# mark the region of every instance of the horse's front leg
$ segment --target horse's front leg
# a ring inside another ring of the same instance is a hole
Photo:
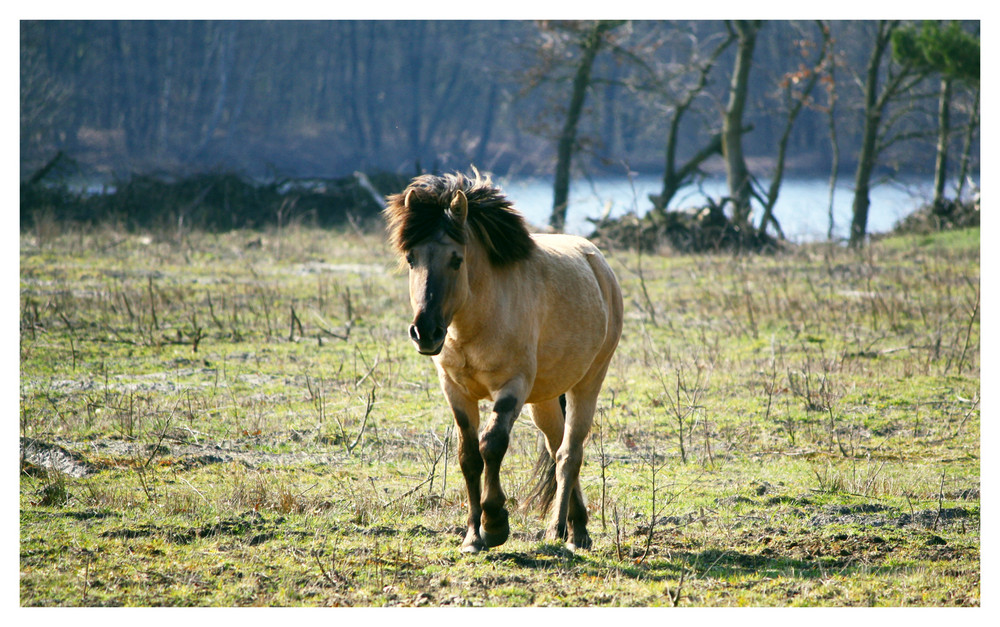
[[[485,545],[489,547],[501,545],[508,539],[509,533],[508,513],[506,507],[506,497],[502,489],[500,479],[500,466],[508,448],[510,435],[513,425],[523,406],[525,395],[522,384],[512,383],[504,387],[497,397],[491,416],[480,437],[479,451],[485,465],[484,486],[482,497],[482,512],[479,535]]]
[[[487,546],[480,537],[480,528],[482,511],[481,502],[481,477],[484,465],[479,449],[479,413],[477,401],[466,396],[460,389],[444,377],[443,384],[446,397],[452,410],[458,432],[458,452],[460,466],[466,483],[468,502],[467,532],[462,544],[462,551],[472,553],[478,552]]]

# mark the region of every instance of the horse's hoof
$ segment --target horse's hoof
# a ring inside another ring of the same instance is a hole
[[[572,541],[567,542],[568,546],[572,547],[571,550],[580,549],[588,550],[592,548],[592,541],[589,534],[584,533],[581,537],[574,537]]]
[[[547,541],[559,542],[567,539],[567,534],[565,528],[561,530],[557,527],[550,527],[545,531],[544,538]]]
[[[510,529],[509,524],[509,513],[504,509],[500,509],[490,516],[484,511],[478,530],[479,536],[485,547],[493,547],[501,545],[507,541]]]
[[[485,547],[493,547],[502,545],[506,542],[509,536],[509,527],[505,526],[500,532],[492,533],[487,532],[483,526],[480,526],[479,531],[479,535]]]
[[[467,533],[463,541],[461,548],[461,553],[473,554],[477,553],[487,548],[483,541],[474,528],[469,528]]]

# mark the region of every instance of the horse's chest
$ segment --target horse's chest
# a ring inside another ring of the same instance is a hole
[[[501,355],[453,349],[442,352],[438,365],[452,381],[465,389],[469,396],[480,399],[493,397],[494,393],[501,389],[513,376],[524,373],[531,368],[526,368],[526,364],[521,363],[524,352],[515,352]]]
[[[490,381],[485,381],[477,375],[481,373],[474,371],[463,370],[457,373],[457,376],[453,376],[457,383],[466,390],[469,396],[477,399],[492,398]]]

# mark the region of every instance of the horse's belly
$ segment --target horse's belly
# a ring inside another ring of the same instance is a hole
[[[533,386],[527,402],[538,402],[559,396],[571,388],[590,372],[605,343],[607,320],[603,307],[591,308],[591,316],[581,317],[565,325],[558,325],[540,338],[536,354],[536,370]]]
[[[550,295],[549,312],[540,325],[536,355],[536,372],[534,384],[527,402],[539,402],[559,396],[574,386],[591,371],[598,356],[606,352],[610,329],[611,304],[607,302],[589,261],[586,257],[582,268],[576,268],[576,281],[572,282],[572,287]]]
[[[585,376],[590,370],[597,353],[597,349],[576,354],[567,354],[555,359],[547,358],[541,353],[538,357],[539,361],[533,385],[527,399],[528,403],[539,402],[559,396],[571,388]]]

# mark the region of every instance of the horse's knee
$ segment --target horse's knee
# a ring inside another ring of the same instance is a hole
[[[502,460],[507,450],[509,443],[509,435],[501,429],[490,429],[482,434],[479,444],[479,451],[482,459],[487,465],[494,464],[499,464]]]
[[[484,462],[482,456],[474,448],[470,451],[460,451],[459,456],[459,464],[464,476],[478,476],[483,472],[484,466]]]
[[[478,440],[474,437],[463,437],[460,441],[458,454],[460,467],[465,475],[478,475],[483,472],[484,462],[480,452],[477,446]]]
[[[514,411],[517,407],[518,401],[515,396],[502,396],[495,404],[493,410],[494,413],[500,415],[507,414]]]
[[[557,475],[561,475],[567,478],[575,479],[581,469],[583,458],[582,451],[561,447],[556,453],[555,459]]]

